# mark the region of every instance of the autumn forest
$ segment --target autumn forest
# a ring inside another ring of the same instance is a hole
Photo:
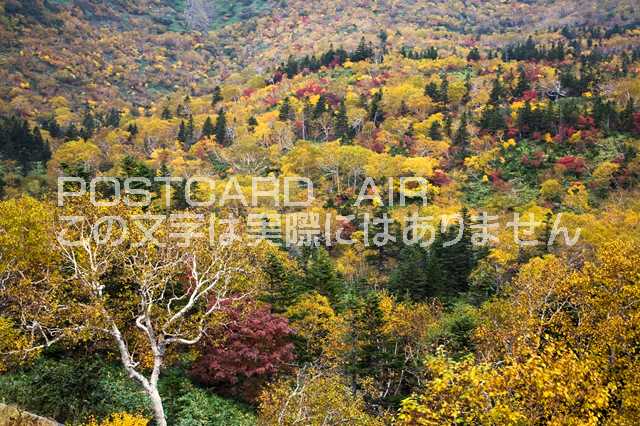
[[[632,426],[640,423],[640,5],[631,0],[398,0],[309,2],[297,0],[0,0],[0,425],[171,426],[591,425]]]

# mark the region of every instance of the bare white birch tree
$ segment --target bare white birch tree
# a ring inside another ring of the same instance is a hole
[[[249,297],[255,289],[256,275],[250,247],[239,241],[226,245],[211,242],[205,228],[197,231],[205,235],[186,241],[183,230],[176,234],[175,226],[165,218],[155,217],[153,225],[123,209],[98,209],[85,205],[85,209],[74,213],[85,218],[57,229],[60,258],[60,280],[51,282],[52,288],[37,286],[32,288],[25,302],[33,301],[37,291],[51,291],[55,287],[70,289],[64,293],[65,300],[40,301],[45,312],[58,312],[40,321],[34,310],[24,310],[23,330],[40,333],[30,341],[38,343],[27,350],[38,350],[81,333],[84,339],[104,339],[111,340],[129,377],[139,384],[150,400],[156,425],[167,425],[162,399],[158,389],[158,382],[169,351],[174,347],[195,345],[203,338],[215,320],[221,320],[219,313],[224,304]],[[12,298],[12,303],[19,304],[19,295]]]

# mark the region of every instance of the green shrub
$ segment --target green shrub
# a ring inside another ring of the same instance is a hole
[[[147,397],[136,383],[127,376],[119,364],[109,364],[100,358],[92,359],[68,359],[60,360],[42,358],[30,368],[0,376],[0,402],[14,404],[33,413],[70,424],[84,423],[90,418],[104,419],[117,412],[139,413],[151,419],[152,415]],[[165,410],[170,424],[180,426],[241,426],[255,424],[255,419],[250,409],[234,402],[229,401],[194,386],[181,369],[170,369],[163,373],[159,386],[164,399]]]
[[[35,363],[31,368],[11,374],[0,376],[0,400],[17,405],[31,412],[65,422],[75,423],[85,421],[92,415],[101,418],[118,411],[137,412],[150,414],[146,397],[119,367],[106,364],[101,360],[62,360],[42,359]]]
[[[474,345],[472,337],[477,321],[477,311],[473,306],[465,303],[458,303],[448,312],[447,312],[439,322],[438,327],[434,328],[431,340],[445,347],[446,351],[452,356],[458,358],[466,355],[474,350]]]
[[[247,426],[255,424],[255,417],[246,410],[241,409],[238,405],[198,388],[192,387],[189,391],[181,395],[177,400],[178,411],[174,415],[174,420],[173,424],[177,426]]]

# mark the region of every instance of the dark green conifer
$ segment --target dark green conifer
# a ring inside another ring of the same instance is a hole
[[[286,97],[283,101],[279,111],[279,120],[282,121],[288,121],[290,117],[291,109],[291,107],[289,97]]]
[[[342,144],[348,144],[351,140],[350,129],[348,119],[346,106],[344,100],[341,100],[339,108],[335,118],[335,129],[336,137],[340,139]]]
[[[208,116],[205,121],[203,125],[202,132],[202,136],[207,138],[212,136],[215,132],[215,130],[211,117]]]
[[[177,140],[183,143],[184,144],[186,144],[187,140],[187,135],[186,128],[184,120],[181,120],[179,127],[177,138]]]
[[[213,92],[211,105],[215,107],[219,102],[223,101],[223,97],[222,95],[220,86],[215,86]]]
[[[518,80],[517,84],[513,92],[513,96],[517,98],[521,98],[525,93],[531,89],[531,85],[526,75],[525,69],[522,65],[519,69],[519,73]]]
[[[227,133],[226,115],[225,111],[221,108],[218,112],[218,116],[216,121],[215,132],[216,140],[218,144],[224,147],[228,146],[230,141],[229,140]]]

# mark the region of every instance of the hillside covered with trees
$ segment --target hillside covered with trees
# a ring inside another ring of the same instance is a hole
[[[636,425],[640,420],[640,9],[633,1],[326,1],[112,0],[0,1],[0,343],[0,401],[67,424],[100,425]]]

